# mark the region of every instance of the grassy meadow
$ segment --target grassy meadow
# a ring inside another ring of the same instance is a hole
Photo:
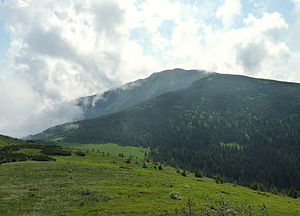
[[[111,215],[175,215],[176,209],[180,210],[187,206],[187,201],[191,200],[193,204],[191,208],[196,210],[200,206],[212,208],[214,202],[222,199],[230,201],[237,208],[251,208],[253,212],[260,212],[264,205],[267,209],[267,215],[276,216],[300,216],[300,200],[252,190],[228,183],[218,185],[214,180],[207,178],[197,178],[191,173],[187,173],[186,177],[176,172],[175,168],[161,165],[162,170],[158,169],[159,165],[150,161],[146,162],[143,158],[148,149],[133,147],[126,147],[110,144],[90,145],[78,145],[70,146],[73,152],[72,156],[52,156],[57,160],[44,162],[34,161],[28,161],[0,164],[0,216],[37,216],[51,215],[55,216],[64,215],[76,216]],[[170,199],[170,192],[180,192],[181,200]],[[20,151],[32,154],[40,152],[30,149],[24,149]],[[78,150],[85,152],[85,156],[75,155]],[[120,158],[119,153],[124,153]]]
[[[10,145],[25,144],[27,142],[19,139],[13,138],[6,136],[0,135],[0,147],[1,147],[5,146]]]

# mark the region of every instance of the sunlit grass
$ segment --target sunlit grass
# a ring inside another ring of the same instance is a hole
[[[89,149],[84,158],[76,155],[68,156],[56,156],[56,162],[36,162],[30,161],[4,164],[0,165],[0,215],[29,215],[79,215],[160,215],[164,212],[173,210],[177,208],[181,208],[190,197],[197,205],[210,205],[210,199],[217,200],[222,196],[227,200],[233,200],[237,202],[236,206],[244,202],[252,206],[258,212],[263,204],[267,206],[270,216],[295,216],[300,215],[300,200],[287,197],[276,196],[270,193],[264,193],[227,183],[223,184],[217,184],[210,178],[196,178],[190,172],[186,178],[177,173],[175,168],[164,166],[162,170],[158,170],[155,164],[151,162],[145,162],[148,168],[143,168],[143,153],[146,149],[141,149],[129,147],[122,147],[111,144],[106,145],[99,145],[76,146],[76,148]],[[173,191],[179,192],[182,196],[182,200],[176,200],[170,199],[169,194]],[[124,162],[129,158],[129,155],[135,155],[129,163]],[[125,157],[119,157],[120,150],[124,150]],[[106,153],[98,152],[98,148]],[[108,157],[107,152],[111,152]]]

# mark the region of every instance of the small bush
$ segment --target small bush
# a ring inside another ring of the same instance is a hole
[[[182,186],[184,187],[182,188],[190,189],[192,187],[190,185],[186,184]]]
[[[81,151],[74,153],[78,156],[84,157],[86,154],[83,152],[79,152]]]
[[[0,147],[0,151],[5,152],[12,152],[20,150],[20,147],[16,145],[12,145],[8,146],[5,146],[1,148]]]
[[[50,155],[65,156],[70,156],[71,154],[71,152],[60,147],[56,146],[43,146],[42,149],[42,153],[44,153],[46,155]]]
[[[173,212],[168,212],[167,216],[224,216],[269,216],[267,208],[268,207],[264,204],[263,204],[260,211],[256,212],[252,205],[242,202],[236,202],[225,200],[222,196],[220,200],[214,200],[210,198],[206,200],[209,201],[209,205],[202,205],[199,207],[197,207],[198,205],[190,199],[187,200],[184,205],[182,209],[178,209],[178,208]]]
[[[146,163],[144,161],[142,168],[147,168]]]
[[[195,177],[199,178],[203,178],[204,176],[202,172],[198,170],[195,172]]]
[[[214,178],[216,183],[218,184],[222,184],[226,182],[225,178],[224,178],[220,176],[215,176]]]
[[[82,189],[80,193],[82,196],[88,196],[92,194],[94,192],[90,189]]]
[[[32,156],[31,160],[36,161],[56,161],[56,160],[48,156],[42,155],[36,155]]]
[[[180,200],[182,199],[181,194],[178,192],[171,192],[169,195],[169,196],[171,199]]]

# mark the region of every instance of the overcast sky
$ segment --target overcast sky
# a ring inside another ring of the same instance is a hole
[[[300,82],[300,0],[133,0],[0,0],[0,133],[18,137],[38,132],[56,124],[78,119],[82,111],[72,104],[72,100],[79,97],[94,94],[149,75],[153,72],[174,68],[201,69],[223,73],[242,74],[251,76],[296,82]]]

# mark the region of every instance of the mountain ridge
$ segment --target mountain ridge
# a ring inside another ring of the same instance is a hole
[[[197,80],[205,77],[212,73],[202,70],[185,70],[178,68],[154,73],[149,76],[149,77],[131,82],[114,89],[109,90],[103,93],[85,97],[79,98],[77,101],[77,105],[83,109],[84,113],[82,119],[88,119],[120,111],[132,105],[134,105],[146,100],[160,95],[167,92],[183,89],[189,86],[193,82]]]
[[[281,188],[292,187],[300,188],[300,173],[294,171],[300,169],[300,162],[298,156],[300,152],[299,140],[300,116],[300,84],[252,78],[236,75],[214,74],[207,77],[194,82],[191,86],[185,89],[166,93],[162,95],[130,107],[120,112],[96,118],[63,125],[52,128],[34,137],[35,139],[53,140],[57,139],[63,142],[94,143],[114,142],[119,144],[151,147],[152,151],[150,155],[159,161],[163,161],[176,167],[182,167],[189,170],[201,169],[208,175],[220,175],[244,184],[249,184],[255,181],[269,185],[273,184]]]

